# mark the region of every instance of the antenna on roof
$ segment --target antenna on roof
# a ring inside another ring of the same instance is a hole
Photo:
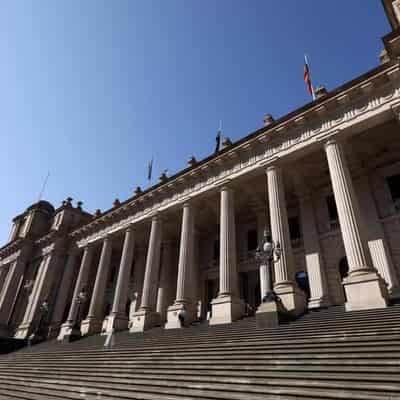
[[[39,192],[38,202],[42,200],[42,197],[48,181],[49,175],[50,177],[50,172],[48,172],[45,179],[41,189],[40,194]]]

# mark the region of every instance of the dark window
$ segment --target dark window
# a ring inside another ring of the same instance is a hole
[[[396,209],[396,210],[400,210],[400,175],[394,175],[386,178],[394,205]]]
[[[219,239],[214,241],[214,251],[213,258],[214,260],[218,260],[219,259],[220,243]]]
[[[116,273],[116,267],[114,267],[116,266],[112,267],[110,275],[110,280],[108,281],[112,283],[113,282],[114,282],[115,277]]]
[[[258,245],[257,230],[250,230],[248,231],[247,240],[247,245],[248,251],[251,251],[256,249]]]
[[[301,237],[299,221],[299,219],[296,215],[296,217],[291,217],[288,219],[290,236],[291,240],[295,240],[300,238]]]
[[[310,296],[310,290],[308,277],[306,272],[305,271],[301,271],[296,273],[296,281],[301,290],[303,290],[305,293],[307,300]]]
[[[338,213],[335,200],[333,195],[330,195],[326,197],[326,200],[328,209],[329,217],[330,221],[337,221],[338,219]]]

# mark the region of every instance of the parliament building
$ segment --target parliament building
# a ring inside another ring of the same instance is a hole
[[[203,160],[189,159],[187,167],[172,176],[161,175],[159,183],[145,190],[137,186],[131,198],[120,202],[117,198],[109,210],[90,214],[68,197],[57,209],[47,201],[39,201],[14,218],[9,241],[0,250],[0,324],[2,334],[25,339],[38,332],[43,337],[65,339],[78,324],[82,335],[123,330],[138,332],[160,326],[165,329],[180,328],[179,313],[184,307],[191,321],[207,321],[211,325],[231,323],[242,318],[249,309],[256,310],[261,303],[260,264],[255,257],[255,251],[262,241],[264,229],[269,229],[274,242],[280,244],[281,256],[274,265],[274,289],[287,313],[297,317],[312,309],[344,305],[346,311],[386,308],[400,297],[400,61],[400,0],[383,2],[393,30],[385,38],[379,66],[330,92],[321,86],[316,91],[316,100],[278,119],[266,114],[262,128],[233,143],[226,137],[221,150]]]

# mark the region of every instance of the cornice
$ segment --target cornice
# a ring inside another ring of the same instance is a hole
[[[215,189],[216,183],[229,179],[233,180],[245,173],[261,168],[295,151],[324,139],[331,135],[337,135],[364,120],[387,111],[400,102],[400,71],[399,62],[383,65],[355,80],[341,87],[319,101],[314,102],[249,135],[231,146],[168,179],[165,183],[161,183],[134,197],[71,233],[71,237],[81,246],[124,228],[131,224],[140,222],[147,219],[157,211],[162,211],[207,191]]]

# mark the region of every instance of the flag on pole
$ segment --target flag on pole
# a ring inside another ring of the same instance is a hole
[[[215,152],[213,153],[217,154],[219,152],[220,148],[221,139],[222,133],[222,121],[220,121],[220,126],[217,132],[216,139],[216,143]]]
[[[151,180],[152,175],[153,159],[154,158],[152,158],[149,163],[148,166],[148,180]]]
[[[314,101],[315,99],[315,95],[311,80],[310,71],[308,60],[306,54],[305,57],[304,76],[304,80],[306,84],[308,90]]]

